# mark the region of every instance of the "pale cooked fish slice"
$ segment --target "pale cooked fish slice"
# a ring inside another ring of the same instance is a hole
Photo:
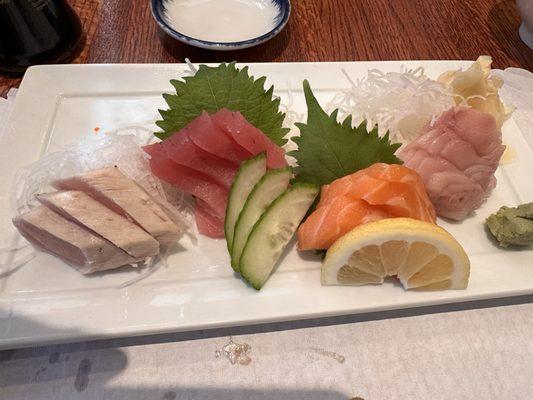
[[[115,166],[101,169],[89,171],[69,178],[58,180],[53,183],[56,188],[64,190],[77,190],[85,192],[115,212],[127,217],[136,223],[163,245],[170,244],[177,241],[181,235],[181,230],[145,190],[132,180],[126,176]]]
[[[75,223],[66,219],[60,215],[44,206],[39,206],[31,211],[17,217],[13,218],[14,225],[26,239],[36,247],[54,255],[84,274],[90,274],[95,272],[113,269],[129,264],[133,264],[142,260],[131,257],[122,250],[106,240]]]
[[[37,198],[42,204],[72,221],[82,225],[98,235],[109,241],[130,255],[135,258],[145,258],[154,256],[159,253],[159,242],[138,226],[124,217],[116,213],[105,206],[85,193],[80,191],[60,191],[58,192],[38,195]]]

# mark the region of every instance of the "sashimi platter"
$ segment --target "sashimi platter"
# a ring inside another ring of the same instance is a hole
[[[491,297],[481,289],[486,281],[509,281],[504,263],[509,263],[508,275],[518,268],[533,268],[533,200],[531,187],[523,188],[501,169],[518,162],[529,165],[532,160],[519,160],[519,154],[532,154],[506,139],[505,132],[516,108],[499,97],[504,80],[492,71],[490,56],[481,56],[476,62],[432,76],[422,67],[383,71],[376,67],[357,77],[342,69],[345,86],[327,99],[317,95],[313,76],[291,82],[283,99],[267,77],[256,75],[252,67],[233,63],[214,65],[188,64],[187,72],[171,80],[162,107],[153,109],[153,128],[95,129],[80,135],[60,148],[48,149],[39,160],[26,164],[14,172],[8,197],[13,235],[1,250],[4,260],[0,268],[0,336],[14,343],[24,324],[11,329],[6,322],[17,317],[17,305],[31,292],[35,302],[53,298],[71,312],[97,302],[93,313],[106,322],[100,332],[95,324],[64,323],[68,316],[50,317],[50,324],[88,332],[87,337],[172,331],[293,319]],[[110,305],[105,319],[106,300],[114,295],[126,304],[133,295],[138,309],[149,315],[150,307],[170,307],[166,315],[147,317],[144,327],[132,306],[126,316]],[[27,290],[9,283],[22,273],[24,283],[48,274],[48,263],[54,278],[40,283]],[[475,238],[498,263],[498,274],[486,266],[471,238]],[[83,333],[50,333],[43,341],[83,338]],[[500,173],[510,182],[505,183],[520,194],[511,200],[500,188]],[[494,297],[528,292],[509,286]],[[35,312],[35,318],[46,326],[46,312]],[[72,309],[68,300],[84,298]],[[85,290],[93,297],[78,297]],[[298,97],[303,109],[294,106]]]

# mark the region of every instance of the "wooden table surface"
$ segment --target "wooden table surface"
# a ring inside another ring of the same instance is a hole
[[[293,61],[398,60],[417,59],[476,59],[479,55],[488,54],[493,56],[493,68],[519,67],[531,70],[533,66],[533,52],[518,37],[520,17],[514,0],[292,0],[293,12],[287,27],[271,41],[250,49],[228,52],[216,52],[195,48],[170,39],[159,30],[150,12],[149,0],[69,0],[81,17],[86,33],[84,43],[73,63],[155,63],[182,62],[186,56],[194,62],[238,61],[243,62]],[[0,76],[0,95],[5,94],[9,88],[19,86],[20,79]]]

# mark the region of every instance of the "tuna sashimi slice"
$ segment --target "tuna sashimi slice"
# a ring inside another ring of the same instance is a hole
[[[200,232],[212,237],[223,237],[222,231],[228,194],[240,163],[264,151],[267,153],[267,167],[278,168],[287,166],[284,150],[276,145],[262,132],[247,122],[241,114],[224,109],[210,116],[205,111],[181,130],[162,142],[144,147],[145,151],[151,155],[150,166],[153,173],[162,180],[194,196],[197,200],[195,211],[197,225]]]
[[[132,180],[126,176],[117,167],[111,167],[89,171],[79,175],[53,182],[56,188],[62,190],[78,190],[88,194],[113,211],[132,220],[163,245],[169,244],[178,240],[181,235],[181,228],[174,223],[157,203],[153,200],[151,196]]]
[[[169,158],[176,163],[196,170],[205,174],[224,187],[229,190],[237,170],[235,164],[231,162],[206,151],[197,146],[190,138],[187,132],[178,132],[163,141],[160,145]]]
[[[150,163],[150,167],[154,175],[191,195],[204,201],[213,209],[217,216],[224,218],[228,195],[228,191],[204,174],[190,168],[176,164],[172,160],[168,158],[159,142],[142,148],[151,156]]]
[[[256,155],[264,151],[267,153],[267,166],[270,168],[281,168],[286,166],[285,151],[273,142],[260,130],[248,122],[241,113],[234,111],[230,111],[226,109],[222,109],[211,116],[212,121],[237,143],[254,155]]]
[[[199,199],[198,198],[195,207],[195,218],[198,230],[202,234],[209,237],[216,238],[224,238],[224,218],[219,217],[213,214],[213,212],[208,205]]]
[[[237,169],[241,162],[252,157],[254,155],[225,134],[218,126],[214,124],[210,116],[205,111],[201,115],[192,121],[179,132],[178,135],[186,135],[197,146],[203,150],[232,163]]]
[[[132,257],[106,240],[73,222],[66,219],[44,206],[39,206],[31,211],[13,219],[13,223],[24,237],[37,248],[54,255],[75,268],[83,274],[87,274],[117,268],[127,264],[131,264],[141,261]]]
[[[68,219],[83,226],[92,232],[104,238],[123,250],[131,256],[135,258],[146,258],[154,256],[159,253],[159,244],[156,240],[137,225],[106,207],[99,202],[83,192],[77,191],[62,191],[54,193],[44,194],[36,196],[42,204]]]
[[[380,207],[372,206],[362,200],[356,200],[343,196],[339,196],[326,205],[319,205],[316,210],[312,213],[300,227],[297,234],[298,238],[298,250],[327,249],[339,238],[357,226],[366,223],[392,216]]]

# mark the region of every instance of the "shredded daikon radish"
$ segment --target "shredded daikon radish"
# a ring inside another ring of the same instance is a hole
[[[64,178],[86,171],[115,165],[126,175],[135,181],[163,206],[173,220],[185,229],[191,226],[190,204],[185,194],[179,191],[170,191],[165,189],[161,181],[152,174],[149,167],[149,155],[142,150],[141,146],[149,143],[155,139],[151,130],[141,126],[134,126],[110,132],[89,135],[69,146],[67,150],[54,152],[47,154],[40,160],[23,168],[15,177],[12,194],[12,205],[13,211],[16,215],[28,211],[37,205],[35,198],[36,194],[48,192],[53,190],[50,185],[53,180]]]
[[[294,124],[298,122],[304,122],[305,117],[305,113],[299,113],[294,110],[294,100],[292,88],[290,81],[287,81],[287,94],[288,100],[287,104],[280,103],[280,110],[285,113],[285,117],[283,122],[283,126],[290,129],[294,129]]]
[[[14,216],[28,211],[38,205],[35,195],[40,193],[44,193],[50,191],[50,182],[54,179],[63,178],[72,175],[81,170],[81,163],[74,151],[67,150],[58,152],[50,153],[37,162],[26,166],[17,172],[14,178],[11,195],[11,205]]]
[[[187,58],[185,58],[185,62],[187,65],[189,69],[190,70],[185,72],[192,76],[196,74],[198,70],[191,61]]]
[[[365,78],[353,81],[345,70],[341,70],[350,82],[351,88],[336,95],[327,105],[327,109],[331,112],[335,109],[339,108],[339,117],[343,119],[351,113],[354,125],[358,125],[365,118],[370,126],[377,124],[381,136],[389,131],[393,141],[405,143],[412,141],[417,135],[422,127],[431,122],[443,112],[454,105],[453,97],[447,91],[444,85],[427,77],[424,73],[424,69],[420,67],[414,70],[402,68],[401,72],[390,72],[386,73],[376,69],[369,70]]]

